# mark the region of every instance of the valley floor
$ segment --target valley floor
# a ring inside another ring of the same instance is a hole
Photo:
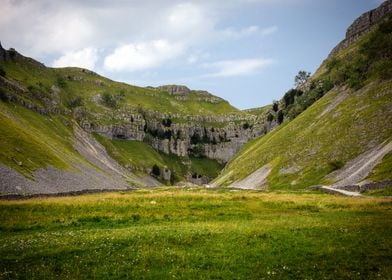
[[[280,192],[266,193],[247,191],[160,188],[160,189],[126,192],[104,193],[67,197],[37,198],[13,201],[0,201],[0,279],[167,279],[171,278],[184,279],[392,279],[392,199],[387,197],[348,197],[312,192]]]

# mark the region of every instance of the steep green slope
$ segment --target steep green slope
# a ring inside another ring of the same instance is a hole
[[[316,74],[309,81],[314,84],[324,84],[328,82],[333,88],[329,91],[314,99],[314,90],[310,89],[292,104],[300,107],[301,101],[313,99],[310,107],[304,105],[305,110],[292,120],[288,119],[280,126],[265,136],[247,144],[236,157],[232,159],[213,184],[217,186],[226,186],[241,182],[249,185],[243,187],[267,187],[271,189],[298,189],[317,184],[327,184],[335,182],[337,178],[333,175],[344,169],[365,153],[377,152],[392,141],[392,80],[391,69],[392,49],[391,20],[387,20],[355,44],[325,61]],[[369,179],[382,180],[391,179],[392,169],[388,154],[375,170],[374,175],[370,175]],[[256,180],[264,176],[266,180]],[[351,176],[352,171],[345,176]],[[326,176],[334,171],[332,175]]]
[[[20,192],[27,193],[44,193],[63,192],[77,190],[111,188],[125,188],[131,186],[142,186],[146,184],[139,177],[123,170],[108,158],[104,152],[100,151],[100,147],[93,142],[86,134],[80,134],[81,130],[74,121],[60,114],[42,115],[17,104],[5,102],[0,102],[0,142],[1,146],[0,153],[0,193]]]
[[[52,183],[69,190],[73,190],[72,171],[82,175],[88,169],[92,177],[101,176],[107,179],[106,185],[113,183],[113,188],[127,186],[149,186],[159,184],[158,180],[166,184],[171,184],[181,181],[193,181],[199,183],[205,183],[217,176],[223,164],[200,154],[207,144],[212,151],[218,143],[219,136],[227,147],[230,143],[223,128],[227,126],[231,129],[242,128],[242,124],[251,116],[231,106],[228,102],[205,91],[193,91],[183,86],[173,85],[155,88],[149,87],[145,88],[112,81],[89,70],[77,68],[49,68],[34,60],[23,56],[12,49],[6,51],[0,45],[0,119],[2,124],[0,128],[0,178],[0,192],[19,192],[20,185],[30,187],[22,188],[25,192],[35,192],[35,187],[42,184],[48,187]],[[94,183],[79,182],[79,187],[94,188]],[[160,169],[161,175],[151,174],[154,166]],[[169,149],[177,149],[177,141],[180,157]],[[172,92],[176,87],[181,88],[183,92]],[[196,137],[188,135],[192,130]],[[160,152],[159,147],[166,151]]]
[[[246,113],[253,115],[258,116],[268,113],[268,111],[272,109],[272,106],[270,105],[266,105],[266,106],[254,108],[242,110]]]
[[[0,103],[0,140],[1,144],[0,157],[0,162],[9,166],[19,171],[24,174],[31,176],[34,171],[39,168],[43,168],[48,164],[61,169],[66,168],[70,168],[69,163],[65,160],[63,155],[67,154],[71,157],[78,157],[78,154],[73,150],[70,138],[72,134],[72,126],[63,124],[64,119],[58,116],[47,118],[35,113],[20,106],[16,106],[4,103]]]
[[[242,112],[232,106],[226,101],[203,91],[192,91],[184,96],[179,97],[157,88],[143,88],[113,81],[103,77],[89,70],[78,68],[49,68],[31,59],[23,57],[19,54],[11,49],[10,59],[1,62],[1,67],[5,73],[5,77],[11,79],[27,89],[24,95],[19,94],[23,98],[39,105],[44,105],[45,98],[57,100],[59,108],[65,108],[72,109],[78,107],[86,109],[86,111],[101,112],[106,112],[116,110],[120,110],[139,109],[156,111],[168,114],[199,115],[211,115],[242,114]],[[54,89],[53,86],[57,86],[58,90]],[[58,92],[57,97],[53,91]],[[215,102],[209,102],[212,98]]]
[[[160,173],[167,169],[171,170],[172,173],[171,180],[163,180],[163,182],[168,184],[180,181],[188,181],[187,174],[191,175],[195,179],[204,176],[210,178],[215,178],[219,173],[223,166],[215,160],[206,158],[186,157],[179,157],[175,155],[168,155],[157,151],[145,143],[138,141],[130,141],[119,139],[108,139],[105,137],[95,133],[94,135],[99,142],[103,145],[111,156],[124,166],[131,166],[135,168],[134,171],[140,174],[146,173],[150,173],[153,166],[157,166],[160,170]]]

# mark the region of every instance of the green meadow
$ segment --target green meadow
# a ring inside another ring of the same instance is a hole
[[[392,198],[381,196],[345,197],[306,191],[298,192],[265,192],[218,190],[207,190],[200,188],[161,188],[152,190],[93,194],[76,196],[0,201],[0,279],[392,279]]]

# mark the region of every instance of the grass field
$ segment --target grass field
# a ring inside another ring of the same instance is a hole
[[[307,192],[280,192],[270,193],[219,191],[196,189],[172,189],[168,188],[121,193],[106,193],[73,197],[37,198],[26,200],[0,202],[0,279],[167,279],[171,278],[182,279],[392,279],[392,199],[383,197],[370,197],[354,198]]]

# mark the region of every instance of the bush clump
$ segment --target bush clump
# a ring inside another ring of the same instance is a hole
[[[331,171],[334,171],[339,169],[343,167],[344,165],[344,163],[342,161],[338,160],[332,160],[334,161],[330,161],[328,164],[331,169]]]
[[[103,104],[108,107],[115,108],[117,107],[117,103],[116,100],[113,95],[107,92],[104,92],[102,95],[101,100],[102,104]]]
[[[6,76],[6,72],[0,65],[0,76],[5,77]]]
[[[78,96],[79,97],[74,97],[70,99],[67,103],[67,107],[71,109],[85,105],[84,104],[83,100],[82,98]]]

